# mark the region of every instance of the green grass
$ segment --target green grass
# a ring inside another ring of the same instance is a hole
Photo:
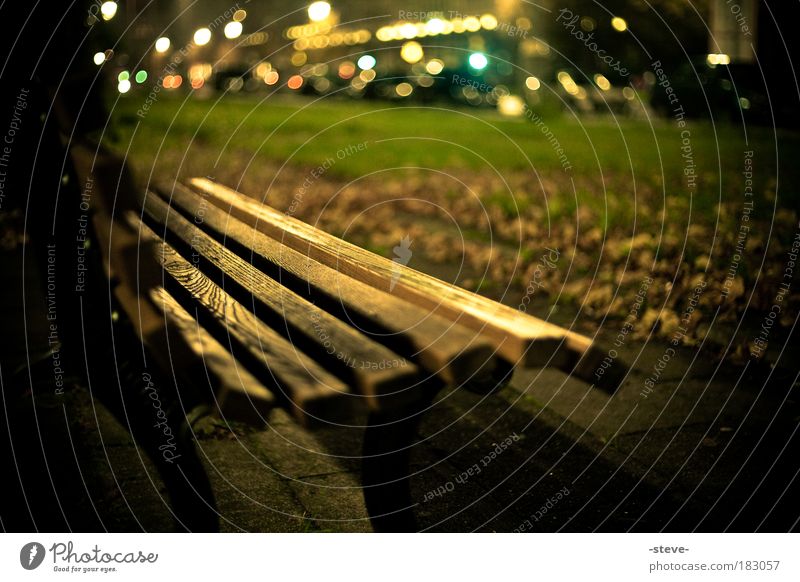
[[[163,96],[141,121],[135,111],[141,104],[134,95],[119,103],[114,115],[122,131],[117,144],[125,144],[131,137],[135,123],[139,122],[134,148],[138,145],[152,151],[163,143],[164,149],[185,148],[190,142],[223,157],[233,151],[252,153],[277,162],[314,166],[351,145],[367,141],[366,155],[353,155],[330,169],[331,176],[354,178],[379,168],[402,166],[493,171],[528,171],[564,173],[560,160],[540,128],[524,119],[505,119],[490,111],[419,106],[395,107],[382,102],[273,100],[261,103],[254,98],[226,98],[221,101],[184,101]],[[577,120],[565,115],[545,120],[574,168],[569,174],[577,178],[591,176],[599,185],[610,178],[627,178],[632,192],[633,183],[685,193],[682,182],[681,135],[675,125],[658,119],[654,122],[604,118]],[[741,128],[725,125],[714,128],[707,122],[690,123],[692,152],[703,190],[695,204],[705,209],[713,208],[718,198],[719,175],[732,178],[721,182],[724,193],[734,192],[745,148],[756,149],[756,187],[761,190],[775,174],[776,160],[774,138],[766,128],[748,128],[750,146],[746,146]],[[800,155],[800,138],[784,132],[778,136],[784,161],[795,159]],[[800,170],[795,163],[781,168],[791,201],[796,201]]]

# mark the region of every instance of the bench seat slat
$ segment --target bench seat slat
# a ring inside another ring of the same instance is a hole
[[[492,344],[470,329],[430,313],[414,304],[384,291],[378,290],[303,255],[230,216],[217,207],[203,203],[202,197],[178,183],[172,191],[170,202],[173,208],[180,207],[189,215],[197,215],[202,210],[202,228],[214,230],[228,245],[230,240],[262,257],[267,263],[279,269],[275,277],[288,287],[295,277],[294,290],[302,295],[311,289],[315,298],[321,293],[327,300],[328,309],[340,308],[342,319],[359,318],[357,323],[362,330],[378,328],[379,337],[371,336],[378,342],[387,343],[399,352],[398,344],[405,349],[402,353],[414,358],[430,373],[438,374],[445,383],[458,385],[468,381],[477,374],[495,369],[498,365]]]
[[[278,403],[276,397],[260,382],[221,344],[171,295],[161,286],[150,291],[151,300],[160,309],[171,325],[178,329],[199,360],[203,363],[204,370],[209,381],[209,385],[213,387],[215,404],[222,417],[241,421],[264,422],[270,410],[276,407]]]
[[[193,266],[170,246],[163,242],[158,242],[155,253],[169,277],[184,289],[193,299],[196,305],[211,316],[223,334],[227,335],[229,345],[232,339],[249,353],[250,357],[261,364],[266,375],[261,383],[272,387],[283,402],[289,405],[290,413],[305,425],[315,424],[316,420],[322,418],[326,421],[337,421],[348,418],[357,405],[359,397],[350,393],[346,384],[321,367],[313,360],[290,344],[285,338],[261,322],[242,305]],[[192,334],[191,325],[199,327],[193,317],[166,291],[158,292],[157,304],[160,308],[169,310],[169,314],[180,330]],[[146,224],[138,223],[142,239],[149,240],[157,239],[155,234]],[[259,391],[254,391],[253,396],[264,395]],[[225,350],[230,354],[230,347]],[[233,368],[228,368],[229,375]]]
[[[367,405],[376,410],[390,403],[416,400],[424,386],[419,382],[420,370],[410,361],[406,366],[382,369],[368,365],[353,365],[352,362],[376,363],[399,360],[400,356],[375,342],[286,288],[222,245],[167,205],[156,193],[148,192],[144,201],[145,213],[161,227],[167,227],[167,243],[171,233],[183,245],[190,249],[223,275],[225,283],[265,308],[255,315],[272,323],[271,327],[287,337],[292,345],[298,345],[321,364],[354,384],[359,393],[368,397]],[[198,270],[192,265],[188,265],[194,271]]]
[[[531,366],[554,365],[571,372],[577,362],[592,346],[588,338],[440,280],[360,248],[291,217],[225,186],[204,178],[194,178],[188,183],[207,200],[243,222],[288,246],[312,258],[339,270],[378,289],[389,289],[392,279],[396,282],[393,292],[437,314],[467,325],[490,338],[500,353],[510,361]],[[591,361],[596,360],[600,352],[591,354]]]

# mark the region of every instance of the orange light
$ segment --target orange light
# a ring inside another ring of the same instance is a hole
[[[172,81],[172,89],[176,89],[181,86],[183,80],[181,75],[174,75]]]
[[[267,85],[273,85],[279,81],[279,75],[277,71],[272,70],[265,75],[264,80]]]
[[[163,87],[168,89],[172,87],[173,80],[173,76],[171,75],[167,75],[169,76],[164,77],[162,81],[162,85]]]
[[[343,79],[348,79],[352,78],[355,73],[356,69],[354,64],[348,61],[341,64],[338,70],[338,75]]]
[[[300,88],[303,83],[303,77],[299,75],[292,75],[287,82],[288,88],[295,90]]]
[[[196,77],[191,80],[191,84],[192,88],[196,90],[202,88],[204,85],[205,80],[201,77]]]

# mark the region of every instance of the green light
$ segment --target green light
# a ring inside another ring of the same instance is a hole
[[[481,70],[485,68],[488,64],[488,59],[483,53],[477,52],[469,55],[469,63],[471,67],[477,70]]]
[[[127,70],[121,71],[118,76],[118,81],[120,82],[124,81],[129,80],[130,76],[129,72]]]
[[[135,78],[136,82],[140,84],[145,82],[146,81],[148,76],[146,71],[142,70],[141,70],[136,73]]]

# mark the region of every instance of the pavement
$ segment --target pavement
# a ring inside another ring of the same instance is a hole
[[[421,527],[427,531],[796,531],[800,514],[797,473],[800,468],[797,428],[800,417],[795,341],[788,337],[788,350],[770,363],[719,361],[719,346],[682,347],[672,354],[649,390],[647,382],[670,346],[665,342],[628,341],[617,356],[632,365],[623,386],[612,396],[554,369],[517,370],[511,384],[498,394],[483,397],[460,389],[444,393],[421,424],[411,460],[413,492]],[[95,395],[105,387],[68,383],[60,395],[24,367],[48,348],[41,279],[31,263],[23,264],[19,248],[0,253],[0,267],[7,276],[0,290],[4,322],[0,366],[5,424],[3,431],[7,487],[0,510],[0,525],[6,531],[174,531],[175,527],[163,482],[151,461],[132,440],[120,415],[112,413]],[[360,430],[327,428],[311,431],[300,428],[282,409],[272,409],[261,427],[210,416],[196,424],[196,446],[214,490],[223,531],[301,532],[371,532],[359,484]],[[598,341],[609,346],[615,333],[614,324],[604,326]]]

